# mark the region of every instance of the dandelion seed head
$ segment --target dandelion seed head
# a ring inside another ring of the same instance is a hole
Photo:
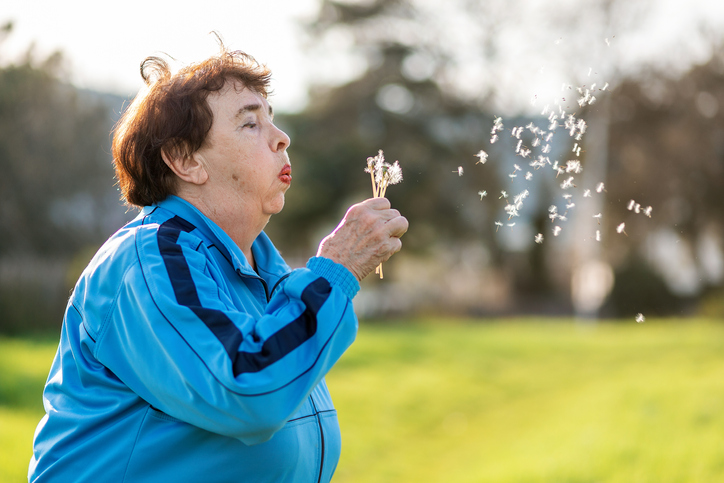
[[[387,184],[392,185],[400,183],[403,179],[402,169],[399,164],[399,161],[396,160],[392,165],[388,167],[387,174]]]

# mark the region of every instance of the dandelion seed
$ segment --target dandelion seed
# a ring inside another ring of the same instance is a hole
[[[503,226],[503,223],[499,221],[497,221],[494,223],[496,226],[496,233],[498,230],[498,228]]]
[[[543,109],[541,113],[541,115],[546,115],[549,111],[549,106],[550,105],[546,104]]]
[[[571,208],[575,207],[575,203],[571,202],[572,203],[568,203],[566,206],[567,209],[573,209]]]
[[[587,124],[584,119],[578,119],[577,124],[576,122],[576,127],[579,131],[581,134],[585,134],[585,133],[587,129]]]
[[[512,228],[513,227],[515,226],[515,222],[511,222],[513,223],[508,223],[506,224],[507,226]]]
[[[550,153],[551,149],[550,144],[546,144],[542,149],[541,152],[545,154],[546,154]]]
[[[558,219],[565,222],[566,220],[567,222],[567,217],[564,215],[558,215]]]
[[[607,81],[604,86],[600,89],[603,91],[604,91],[608,88],[609,84]]]
[[[464,172],[464,170],[462,166],[460,166],[456,169],[458,170],[453,171],[453,172],[458,174],[458,176],[462,176]]]
[[[522,144],[522,140],[519,140],[515,149],[515,153],[520,153]]]
[[[548,143],[550,142],[554,135],[554,133],[550,132],[552,133],[548,133],[545,139],[545,142]]]
[[[588,76],[590,76],[592,72],[592,68],[589,68]]]
[[[586,189],[585,191],[584,189],[583,197],[592,197],[590,189]]]
[[[574,178],[571,176],[560,185],[562,189],[568,189],[572,187],[576,187],[576,185],[574,183]]]
[[[493,144],[499,139],[499,138],[497,134],[495,134],[491,136],[490,143]]]
[[[533,178],[533,176],[532,172],[528,171],[527,173],[526,171],[525,178],[528,182],[529,181]]]
[[[559,235],[562,230],[563,229],[559,226],[557,224],[553,229],[552,231],[554,236],[556,237]]]
[[[582,172],[582,166],[580,161],[576,160],[570,160],[566,162],[566,166],[565,171],[568,173],[572,172],[576,174],[578,174]]]
[[[504,209],[504,210],[508,215],[508,220],[512,219],[511,218],[519,216],[519,213],[517,208],[515,205],[507,204]]]
[[[599,225],[600,225],[600,221],[602,217],[602,213],[597,213],[599,214],[593,215],[593,218],[596,218]]]
[[[600,192],[606,191],[605,188],[604,184],[605,183],[601,182],[596,186],[596,192],[598,193],[602,193]]]
[[[540,138],[536,137],[532,142],[532,146],[535,147],[539,146],[541,143],[541,142]]]
[[[535,236],[535,243],[540,244],[542,244],[544,240],[543,234],[539,233]]]
[[[504,198],[502,199],[506,199],[508,198],[508,194],[505,190],[501,190],[501,197],[500,195],[499,199]]]
[[[555,131],[559,125],[557,120],[553,120],[549,125],[548,130],[551,131]]]
[[[595,236],[595,240],[599,242],[601,241],[601,234],[600,230],[596,230]]]
[[[484,150],[480,150],[477,154],[473,155],[479,158],[479,161],[475,163],[477,164],[479,163],[481,164],[485,164],[487,160],[488,156],[488,155]]]
[[[531,154],[531,150],[526,148],[522,149],[521,148],[521,152],[519,154],[521,157],[526,158]]]
[[[513,173],[507,175],[512,179],[517,177],[517,174]]]
[[[622,233],[627,236],[628,236],[626,232],[625,231],[625,223],[622,223],[618,225],[616,229],[617,233],[621,234]]]
[[[518,205],[519,204],[529,196],[529,191],[526,189],[514,197],[514,204]]]
[[[651,206],[647,206],[643,211],[643,214],[648,217],[651,218],[652,208]]]
[[[636,203],[634,207],[634,211],[637,215],[638,214],[641,212],[641,205],[638,203]]]
[[[608,38],[605,38],[605,42],[607,46],[610,46],[610,42]]]
[[[644,323],[645,321],[645,317],[642,313],[638,313],[635,317],[635,321],[638,323]]]
[[[480,197],[481,202],[482,200],[486,195],[487,197],[487,191],[483,190],[484,191],[479,191],[478,194]]]
[[[635,205],[635,200],[631,199],[627,207],[627,208],[629,211],[633,210],[633,209]]]
[[[588,102],[588,105],[593,105],[596,101],[597,100],[595,96],[591,96]]]

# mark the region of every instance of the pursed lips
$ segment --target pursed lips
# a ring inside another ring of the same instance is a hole
[[[286,184],[290,184],[292,179],[291,173],[292,169],[290,164],[285,164],[278,176],[278,177],[282,182]]]

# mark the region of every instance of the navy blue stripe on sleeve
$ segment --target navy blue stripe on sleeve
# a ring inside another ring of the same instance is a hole
[[[308,285],[303,291],[301,297],[306,309],[301,315],[268,338],[263,344],[260,352],[249,352],[237,351],[243,339],[242,331],[221,311],[203,307],[181,247],[177,242],[181,232],[192,232],[196,227],[177,216],[163,223],[159,228],[157,237],[160,251],[178,303],[189,308],[211,331],[222,344],[231,360],[235,377],[241,374],[258,372],[279,360],[315,335],[317,328],[317,313],[331,293],[331,286],[327,280],[320,277]]]

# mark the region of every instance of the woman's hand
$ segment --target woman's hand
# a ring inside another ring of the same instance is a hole
[[[320,243],[317,256],[325,257],[343,265],[353,273],[358,280],[362,280],[379,265],[401,249],[401,242],[400,238],[408,229],[408,221],[396,210],[391,208],[390,202],[385,198],[373,198],[351,206],[337,228]]]

